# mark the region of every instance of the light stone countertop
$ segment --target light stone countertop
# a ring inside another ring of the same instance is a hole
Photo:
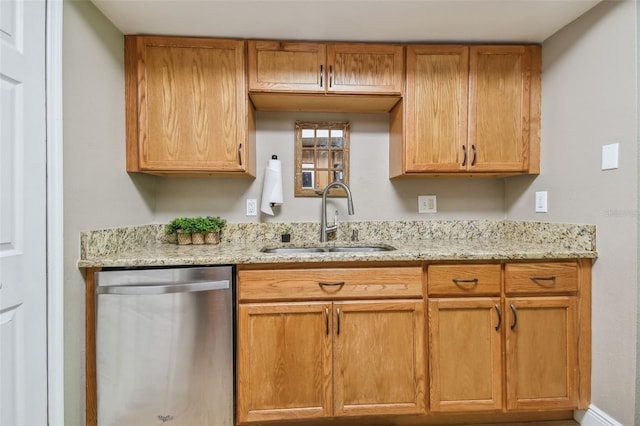
[[[225,264],[302,263],[387,261],[391,262],[416,261],[555,259],[596,258],[595,239],[595,226],[533,222],[497,221],[414,221],[390,222],[341,222],[338,234],[344,238],[326,243],[318,243],[318,223],[302,223],[286,224],[293,228],[291,243],[279,243],[279,234],[284,224],[228,224],[224,231],[220,245],[181,246],[168,242],[163,232],[164,224],[83,232],[81,236],[81,258],[78,262],[78,268],[98,267],[103,268],[206,265]],[[271,254],[260,252],[263,247],[377,245],[392,245],[397,250],[366,252]],[[346,238],[355,227],[359,233],[359,242],[351,242]]]

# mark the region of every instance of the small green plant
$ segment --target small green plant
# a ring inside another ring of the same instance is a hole
[[[192,232],[198,232],[204,234],[212,232],[219,232],[226,224],[226,220],[219,217],[208,216],[206,217],[199,217],[193,218],[193,228],[196,230]]]
[[[195,231],[193,231],[193,224],[192,219],[188,218],[176,218],[167,225],[165,229],[166,234],[172,234],[176,232],[181,231],[186,234],[190,234]]]
[[[166,234],[172,234],[179,231],[186,234],[199,233],[206,234],[212,232],[218,232],[227,224],[226,220],[219,217],[207,216],[208,217],[178,218],[174,219],[166,226],[165,230]]]

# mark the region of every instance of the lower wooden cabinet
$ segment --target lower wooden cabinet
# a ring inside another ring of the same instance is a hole
[[[385,301],[252,303],[239,305],[238,330],[238,422],[243,422],[347,416],[403,414],[418,414],[424,412],[425,386],[423,301],[419,300]]]
[[[430,366],[430,409],[435,412],[486,411],[499,410],[502,406],[502,386],[503,382],[502,365],[502,316],[500,298],[475,297],[477,298],[441,299],[429,299]]]
[[[560,297],[507,298],[509,323],[506,329],[507,377],[507,410],[534,410],[568,408],[577,408],[577,388],[576,371],[578,366],[577,351],[578,340],[576,333],[576,297]]]
[[[590,346],[590,263],[586,261],[570,262],[508,263],[502,266],[504,276],[483,274],[489,265],[435,265],[433,276],[427,271],[428,312],[430,395],[430,410],[434,412],[527,412],[584,408],[590,397]],[[500,285],[491,287],[491,281],[500,284],[504,279],[504,292],[500,291]],[[444,276],[448,277],[449,289],[445,283]],[[461,282],[465,286],[463,293],[460,289]],[[493,297],[485,297],[485,293],[492,293]],[[481,296],[472,297],[475,291]]]

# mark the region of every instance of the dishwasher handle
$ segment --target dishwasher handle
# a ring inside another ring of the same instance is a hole
[[[133,285],[103,286],[99,286],[95,289],[97,294],[126,295],[153,295],[175,293],[185,293],[229,289],[230,287],[230,280],[221,280],[219,281],[206,281],[181,284],[157,284]]]

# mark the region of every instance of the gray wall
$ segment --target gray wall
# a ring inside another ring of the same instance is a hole
[[[231,179],[157,178],[156,219],[160,222],[165,222],[181,214],[220,214],[232,222],[283,221],[319,222],[321,211],[319,198],[293,197],[294,125],[296,120],[343,120],[351,122],[350,155],[351,168],[350,185],[353,194],[355,215],[346,216],[346,203],[342,200],[333,201],[333,205],[339,210],[341,220],[352,221],[396,219],[504,219],[504,181],[497,179],[388,179],[388,130],[389,120],[387,114],[326,114],[257,112],[257,176],[255,180]],[[272,154],[277,154],[283,165],[283,188],[285,199],[276,216],[245,217],[245,198],[256,198],[260,201],[265,167]],[[438,214],[417,214],[417,195],[437,195]]]
[[[506,211],[508,219],[585,223],[597,225],[597,248],[600,255],[593,269],[593,342],[592,403],[627,426],[634,423],[637,326],[637,291],[638,179],[637,88],[636,3],[632,0],[602,3],[546,41],[543,46],[543,66],[541,175],[535,179],[522,177],[506,181]],[[620,143],[620,166],[618,170],[601,171],[601,147],[612,143]],[[549,190],[549,214],[533,214],[534,191]]]
[[[89,1],[65,1],[63,12],[63,81],[64,197],[65,319],[65,425],[84,425],[84,280],[76,265],[79,255],[79,231],[84,230],[153,222],[154,179],[144,176],[130,177],[125,173],[123,64],[123,37]]]
[[[543,52],[543,92],[542,173],[538,178],[524,177],[504,179],[388,179],[388,116],[382,115],[348,114],[257,113],[257,179],[164,178],[125,173],[125,150],[122,36],[87,0],[78,1],[64,0],[64,76],[65,330],[65,424],[81,425],[84,421],[84,281],[75,264],[79,256],[79,234],[81,230],[164,222],[182,214],[220,214],[232,222],[271,221],[320,221],[320,200],[292,197],[293,124],[296,119],[343,119],[351,121],[352,169],[351,178],[356,214],[346,217],[343,199],[335,202],[343,220],[408,219],[508,219],[597,224],[599,257],[594,269],[593,403],[625,425],[634,423],[637,326],[637,228],[638,187],[636,94],[636,8],[634,0],[605,2],[545,42]],[[265,166],[272,154],[277,154],[284,162],[285,202],[276,217],[245,217],[244,211],[245,198],[259,198]],[[621,148],[620,170],[604,172],[599,170],[601,145],[619,141]],[[417,215],[417,195],[438,195],[438,214]],[[533,214],[534,191],[548,189],[550,214]]]

